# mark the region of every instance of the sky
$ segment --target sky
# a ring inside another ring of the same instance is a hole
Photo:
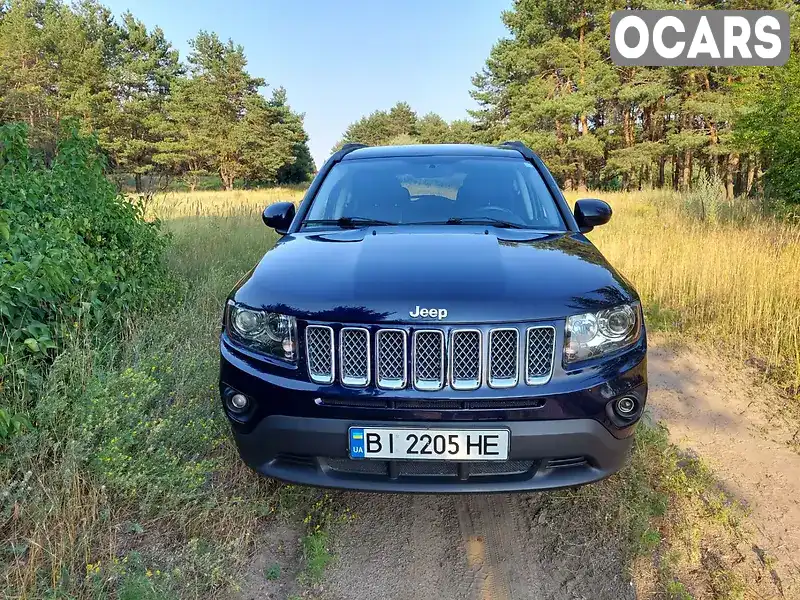
[[[478,106],[470,97],[471,77],[483,67],[494,42],[508,34],[501,20],[501,12],[510,7],[511,0],[252,0],[248,2],[241,0],[107,0],[103,2],[118,16],[128,9],[149,28],[159,26],[184,60],[189,50],[188,41],[201,30],[211,31],[244,47],[250,75],[265,78],[270,88],[284,86],[293,110],[304,113],[310,149],[319,168],[349,124],[377,109],[389,110],[397,101],[407,101],[419,116],[434,111],[447,120],[466,118],[468,109]]]

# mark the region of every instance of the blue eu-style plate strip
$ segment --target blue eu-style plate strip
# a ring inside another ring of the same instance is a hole
[[[361,459],[365,458],[364,431],[362,428],[350,428],[349,433],[350,442],[349,445],[349,453],[351,459]]]

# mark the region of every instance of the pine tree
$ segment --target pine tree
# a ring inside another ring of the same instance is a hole
[[[116,55],[118,58],[112,72],[114,103],[108,119],[108,125],[102,132],[101,145],[109,151],[114,166],[122,172],[134,174],[136,192],[142,191],[142,176],[154,171],[157,166],[153,159],[164,136],[165,130],[165,106],[171,90],[182,70],[178,60],[178,54],[164,37],[163,33],[158,27],[149,33],[144,24],[134,18],[131,13],[125,13],[122,18]]]

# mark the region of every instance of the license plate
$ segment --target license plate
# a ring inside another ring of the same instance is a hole
[[[505,429],[476,430],[381,428],[370,428],[350,427],[349,432],[349,454],[351,459],[394,459],[471,461],[492,460],[508,460],[509,431]]]

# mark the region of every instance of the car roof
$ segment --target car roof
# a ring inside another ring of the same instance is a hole
[[[377,146],[358,148],[348,153],[341,159],[346,161],[353,160],[376,158],[425,156],[473,156],[511,158],[523,159],[522,154],[515,148],[467,144],[417,144],[415,145]]]

